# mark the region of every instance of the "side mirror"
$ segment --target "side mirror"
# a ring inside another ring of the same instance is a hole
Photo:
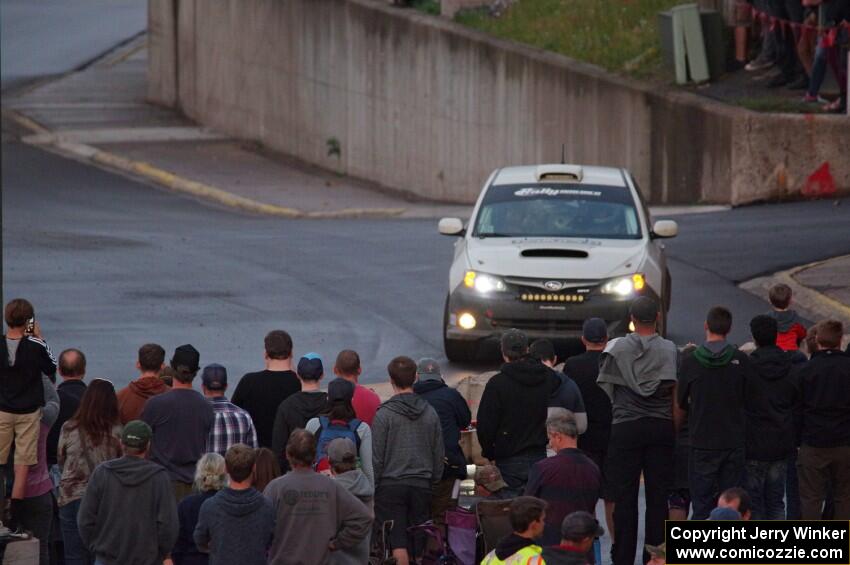
[[[465,231],[462,220],[458,218],[442,218],[438,224],[438,230],[440,234],[451,236],[461,236],[465,235]]]
[[[676,222],[672,220],[660,220],[654,223],[651,236],[653,239],[660,238],[674,238],[678,233],[678,226]]]

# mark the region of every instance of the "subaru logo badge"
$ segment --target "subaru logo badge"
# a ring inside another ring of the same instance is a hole
[[[548,290],[551,291],[558,291],[562,289],[564,285],[561,282],[557,281],[546,281],[543,286]]]

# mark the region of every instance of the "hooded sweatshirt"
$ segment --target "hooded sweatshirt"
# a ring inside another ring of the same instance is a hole
[[[676,379],[677,349],[674,343],[656,334],[643,336],[633,333],[624,337],[611,340],[600,356],[600,369],[597,383],[612,401],[612,424],[618,424],[645,418],[654,418],[672,420],[672,388]]]
[[[758,461],[774,461],[783,460],[793,453],[795,446],[794,412],[801,401],[801,392],[799,380],[796,375],[791,373],[793,364],[791,354],[774,345],[756,349],[749,355],[753,370],[753,376],[747,379],[745,391],[746,433],[746,459]]]
[[[126,387],[118,391],[117,395],[119,407],[119,414],[122,426],[130,421],[139,419],[146,403],[149,398],[166,392],[171,389],[162,380],[157,377],[143,377],[133,381]]]
[[[100,464],[90,479],[79,510],[78,523],[80,538],[87,549],[106,565],[161,565],[164,558],[172,549],[177,538],[179,527],[177,509],[171,482],[165,469],[150,461],[136,457],[126,456]]]
[[[407,485],[428,488],[442,479],[444,464],[444,447],[440,420],[432,406],[421,397],[411,392],[406,392],[395,395],[381,405],[376,414],[373,424],[373,464],[376,487],[383,484],[402,482]]]
[[[238,563],[245,565],[265,565],[267,552],[273,537],[275,521],[274,512],[271,502],[254,488],[239,490],[225,488],[202,504],[197,525],[194,531],[194,540],[199,549],[209,548],[210,557],[209,561],[210,565],[228,565]]]
[[[544,547],[541,554],[543,561],[546,565],[588,565],[587,554],[567,545],[558,545],[560,546]]]
[[[348,492],[358,498],[369,510],[373,515],[373,507],[374,489],[370,481],[361,470],[355,469],[332,477],[345,488]],[[368,562],[370,547],[370,537],[366,536],[360,543],[351,548],[338,550],[330,554],[329,565],[361,565]]]
[[[440,377],[420,377],[419,381],[414,386],[414,392],[426,400],[435,410],[440,420],[443,435],[446,463],[443,474],[443,478],[466,479],[466,459],[459,444],[462,430],[467,428],[471,422],[471,414],[468,404],[457,390],[448,386]]]
[[[753,371],[748,357],[726,341],[712,341],[705,343],[683,358],[680,368],[677,402],[682,409],[688,412],[689,434],[692,448],[711,450],[725,450],[745,447],[745,386]]]
[[[798,350],[800,342],[807,336],[807,330],[802,324],[801,317],[793,310],[787,310],[781,311],[773,310],[766,315],[774,318],[777,322],[777,346],[786,351],[793,351]]]
[[[545,427],[549,397],[560,387],[560,382],[554,371],[535,359],[527,357],[503,365],[500,371],[487,382],[477,412],[477,433],[483,456],[492,460],[499,460],[522,454],[544,454],[548,442]]]
[[[494,550],[495,555],[499,560],[504,561],[511,556],[527,547],[528,548],[528,554],[539,555],[543,551],[541,547],[535,544],[535,540],[520,536],[515,533],[511,533],[500,541]],[[485,557],[485,562],[487,561]]]
[[[284,472],[290,468],[285,456],[286,445],[293,430],[300,428],[304,428],[309,420],[319,415],[327,407],[327,393],[320,391],[299,391],[286,398],[278,407],[275,418],[272,436],[272,449],[278,457],[281,468]]]
[[[328,545],[332,540],[337,550],[353,548],[369,535],[372,522],[371,512],[353,495],[349,493],[341,483],[307,468],[300,468],[274,480],[265,488],[264,495],[271,501],[276,517],[275,534],[268,560],[269,565],[327,565],[330,553]]]

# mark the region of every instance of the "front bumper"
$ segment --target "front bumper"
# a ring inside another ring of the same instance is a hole
[[[571,289],[555,293],[538,289],[512,288],[505,292],[495,292],[485,295],[461,286],[449,295],[445,333],[449,340],[476,341],[500,337],[503,332],[511,328],[522,330],[532,340],[541,338],[556,339],[581,337],[583,322],[590,317],[599,317],[607,323],[609,337],[623,336],[629,332],[629,306],[637,296],[644,295],[659,299],[658,295],[648,286],[640,293],[625,297],[600,293],[597,284],[581,289],[582,295]],[[477,322],[473,329],[463,329],[457,325],[458,316],[463,313],[473,314]]]

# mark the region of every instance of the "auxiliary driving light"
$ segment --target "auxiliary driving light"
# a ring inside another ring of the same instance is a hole
[[[461,314],[458,318],[458,325],[463,329],[469,330],[474,329],[477,323],[476,319],[471,313],[466,312]]]

